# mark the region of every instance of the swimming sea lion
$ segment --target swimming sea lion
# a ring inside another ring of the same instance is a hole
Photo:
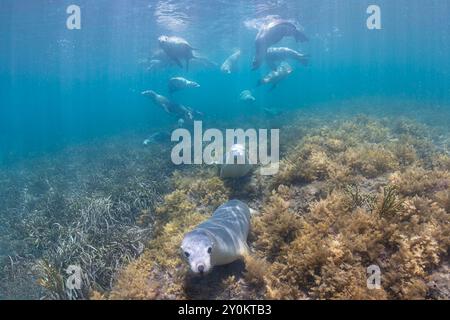
[[[189,265],[192,272],[201,274],[207,273],[215,266],[228,264],[245,256],[249,251],[247,243],[247,238],[250,227],[250,209],[246,204],[238,200],[231,200],[218,208],[208,220],[200,224],[192,231],[186,234],[182,242],[181,247],[182,253]]]
[[[295,38],[297,42],[304,42],[309,40],[297,27],[293,22],[287,20],[279,19],[274,19],[266,23],[262,26],[257,35],[255,41],[255,56],[253,62],[253,71],[259,68],[264,60],[266,56],[267,49],[277,43],[285,37],[289,37],[290,36]]]
[[[236,65],[237,62],[241,55],[241,51],[239,50],[237,50],[237,51],[227,58],[224,62],[221,67],[221,71],[228,74],[232,74],[230,73],[235,69]]]
[[[262,109],[264,110],[262,111],[266,114],[265,115],[272,117],[278,116],[282,114],[283,112],[281,110],[267,107],[266,107]]]
[[[144,145],[149,145],[153,143],[164,142],[170,141],[171,136],[169,133],[165,132],[156,132],[152,134],[147,138],[143,142]]]
[[[186,69],[188,69],[189,60],[193,59],[194,57],[193,51],[194,49],[186,40],[180,37],[172,36],[171,37],[162,35],[158,39],[159,45],[164,52],[179,66],[182,67],[181,59],[186,61]]]
[[[197,88],[201,86],[196,82],[188,80],[182,77],[174,77],[170,79],[168,85],[170,94],[171,93],[187,88]]]
[[[147,61],[148,64],[147,71],[158,71],[158,70],[167,68],[176,64],[174,62],[162,49],[159,49],[155,51]]]
[[[147,70],[148,72],[158,71],[169,68],[175,66],[180,66],[161,49],[155,51],[150,58],[144,60],[143,63],[148,64]],[[206,58],[200,57],[195,56],[193,60],[189,63],[201,68],[213,68],[218,67],[216,63],[212,62]]]
[[[220,178],[240,178],[246,176],[250,172],[253,167],[249,160],[248,153],[243,145],[239,144],[235,144],[231,146],[230,151],[225,154],[225,160],[220,169]]]
[[[206,65],[212,66],[211,65],[215,66],[215,64],[207,59],[202,57],[195,56],[193,52],[196,49],[191,46],[186,40],[180,37],[172,36],[163,36],[158,37],[159,46],[178,66],[182,68],[181,60],[186,60],[186,70],[190,69],[189,68],[189,64],[190,60],[195,59],[201,61]]]
[[[271,90],[275,89],[281,80],[285,79],[288,75],[292,73],[292,69],[289,64],[285,63],[283,63],[275,70],[271,72],[260,80],[259,79],[258,85],[267,84],[272,84]]]
[[[309,61],[309,55],[306,55],[294,50],[287,47],[271,47],[267,49],[266,57],[266,61],[269,66],[272,70],[275,70],[280,62],[286,61],[287,59],[291,59],[295,60],[299,62],[304,66],[308,65]]]
[[[256,100],[252,94],[250,90],[245,90],[241,92],[239,98],[242,101],[248,103],[248,102],[252,102],[256,101]]]
[[[140,94],[150,97],[154,103],[164,109],[167,113],[172,114],[179,118],[183,118],[191,121],[195,119],[193,117],[202,116],[202,113],[180,104],[174,102],[163,96],[158,94],[152,90],[148,90],[143,92]]]

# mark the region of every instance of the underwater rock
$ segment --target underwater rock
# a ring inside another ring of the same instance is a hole
[[[427,285],[430,289],[428,294],[430,298],[434,299],[443,300],[450,300],[450,269],[448,263],[445,263],[444,265],[430,275]]]

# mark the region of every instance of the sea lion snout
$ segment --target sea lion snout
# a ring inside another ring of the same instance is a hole
[[[182,242],[181,249],[185,258],[189,265],[192,272],[198,274],[205,274],[209,272],[212,268],[211,258],[212,246],[213,246],[209,238],[204,233],[200,232],[191,232],[186,235]]]
[[[163,43],[168,41],[168,36],[160,36],[159,38],[158,36],[158,41],[159,43]]]
[[[231,200],[219,207],[209,219],[200,224],[192,231],[186,234],[182,241],[181,248],[185,258],[189,265],[192,272],[201,275],[209,273],[216,266],[225,265],[233,262],[241,258],[248,252],[247,239],[250,226],[250,210],[246,204],[238,200]]]

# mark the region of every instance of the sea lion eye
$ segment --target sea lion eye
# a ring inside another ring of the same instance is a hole
[[[208,254],[211,254],[212,250],[212,247],[209,247],[207,250]]]
[[[189,253],[185,251],[184,254],[186,257],[187,258],[191,255]]]

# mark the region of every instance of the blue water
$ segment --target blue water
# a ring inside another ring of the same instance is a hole
[[[205,113],[205,119],[232,119],[249,112],[258,115],[262,107],[269,106],[287,110],[306,108],[315,103],[326,103],[332,108],[334,101],[365,96],[402,97],[418,101],[430,101],[445,105],[450,102],[450,1],[446,0],[277,0],[268,1],[200,0],[173,1],[131,0],[1,0],[0,5],[0,163],[7,163],[63,148],[74,143],[89,143],[90,139],[133,131],[148,131],[156,127],[172,126],[175,121],[139,93],[149,88],[166,95],[167,79],[175,75],[185,76],[202,84],[200,89],[178,93],[176,99]],[[295,64],[295,72],[275,90],[269,91],[264,87],[254,89],[257,81],[267,70],[250,71],[256,30],[246,27],[246,21],[267,16],[274,15],[299,21],[310,39],[307,44],[298,44],[289,39],[281,43],[311,55],[311,65],[305,69]],[[163,34],[185,37],[202,55],[219,64],[238,47],[243,51],[240,71],[227,76],[217,69],[192,68],[189,72],[176,68],[150,73],[142,62],[158,47],[157,37]],[[371,4],[380,5],[382,12],[382,30],[368,30],[366,26],[366,8]],[[66,8],[71,4],[80,5],[82,14],[82,30],[67,30],[66,25]],[[238,95],[243,89],[252,89],[258,102],[251,112],[238,103]]]

